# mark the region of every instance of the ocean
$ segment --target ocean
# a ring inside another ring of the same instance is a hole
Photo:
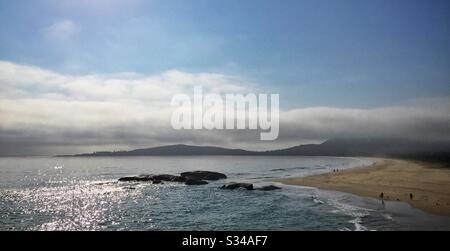
[[[273,230],[340,230],[344,231],[363,230],[450,230],[450,221],[448,217],[430,215],[401,202],[387,202],[383,204],[377,199],[360,197],[350,194],[305,187],[281,185],[270,180],[279,178],[302,176],[327,172],[333,169],[342,169],[372,164],[369,159],[359,158],[319,157],[210,156],[151,157],[0,157],[0,230]],[[189,186],[179,183],[154,184],[142,182],[117,182],[119,177],[149,173],[156,174],[176,174],[194,170],[207,170],[225,173],[229,179],[211,182],[202,186]],[[268,184],[280,186],[281,190],[268,191],[226,190],[218,189],[224,184],[233,181],[252,182],[256,187]]]

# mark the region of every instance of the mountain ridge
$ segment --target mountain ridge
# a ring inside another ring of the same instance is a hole
[[[199,146],[182,144],[178,144],[136,149],[128,151],[107,151],[69,155],[60,155],[57,157],[93,157],[108,156],[112,157],[127,156],[202,156],[211,155],[234,156],[343,156],[388,157],[403,157],[426,158],[439,158],[450,159],[450,141],[428,142],[424,142],[409,140],[375,139],[331,139],[319,144],[312,144],[300,145],[277,150],[259,151],[253,151],[212,146]]]

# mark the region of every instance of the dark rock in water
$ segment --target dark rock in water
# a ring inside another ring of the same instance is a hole
[[[131,190],[135,190],[135,187],[123,187],[123,189]]]
[[[267,191],[278,190],[282,188],[272,185],[267,185],[269,186],[265,186],[258,188],[254,189],[256,190]]]
[[[227,175],[220,173],[216,172],[202,171],[195,171],[193,172],[185,172],[181,174],[181,176],[166,174],[152,175],[154,174],[146,174],[135,176],[131,176],[119,178],[119,181],[135,181],[140,182],[149,181],[153,181],[154,184],[158,184],[162,181],[171,182],[184,182],[188,185],[198,185],[209,184],[205,180],[212,180],[225,179]]]
[[[194,171],[192,172],[185,172],[181,173],[181,176],[184,177],[191,179],[202,180],[213,180],[226,179],[227,177],[225,174],[217,172],[205,171]]]
[[[205,185],[209,183],[203,180],[193,179],[187,179],[185,182],[186,185]]]
[[[138,176],[131,176],[119,178],[119,181],[152,181],[153,179],[153,175],[140,175]]]
[[[246,183],[230,183],[222,186],[221,189],[233,189],[244,188],[248,190],[254,190],[253,185],[254,184]]]
[[[187,178],[182,176],[177,176],[171,180],[174,182],[183,182],[187,181]]]
[[[117,180],[119,181],[135,181],[135,178],[137,177],[122,177]]]
[[[163,181],[174,181],[178,176],[166,174],[162,174],[158,175],[153,175],[153,179],[151,180],[156,181],[156,180]]]
[[[186,181],[186,177],[172,175],[166,174],[161,174],[157,175],[145,174],[147,175],[131,176],[119,178],[119,181],[141,181],[139,182],[151,181],[155,182],[156,181],[178,182],[184,182]]]
[[[282,188],[273,185],[269,185],[257,188],[254,188],[253,184],[249,183],[228,183],[230,184],[226,184],[221,187],[223,189],[231,189],[231,190],[235,189],[242,188],[249,190],[254,190],[269,191],[281,189]]]

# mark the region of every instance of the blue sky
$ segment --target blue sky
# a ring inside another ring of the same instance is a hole
[[[28,64],[69,74],[132,72],[150,74],[176,69],[192,72],[213,72],[239,75],[256,81],[266,90],[281,93],[283,107],[335,106],[340,107],[375,107],[395,104],[402,100],[439,96],[448,96],[450,92],[450,1],[433,1],[396,0],[360,1],[354,0],[330,1],[177,1],[101,0],[96,3],[85,1],[42,1],[0,1],[0,59],[21,64]],[[65,23],[58,31],[69,33],[61,35],[48,35],[50,26]]]

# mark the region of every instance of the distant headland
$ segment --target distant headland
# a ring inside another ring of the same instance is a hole
[[[59,155],[56,157],[91,157],[110,156],[114,157],[127,156],[190,156],[213,155],[246,156],[344,156],[395,157],[429,160],[450,161],[450,142],[446,141],[442,142],[425,142],[409,140],[375,139],[331,139],[319,144],[314,144],[300,145],[282,149],[266,151],[251,151],[240,149],[234,149],[212,146],[199,146],[179,144],[147,148],[138,149],[127,151],[106,151],[68,155]]]

